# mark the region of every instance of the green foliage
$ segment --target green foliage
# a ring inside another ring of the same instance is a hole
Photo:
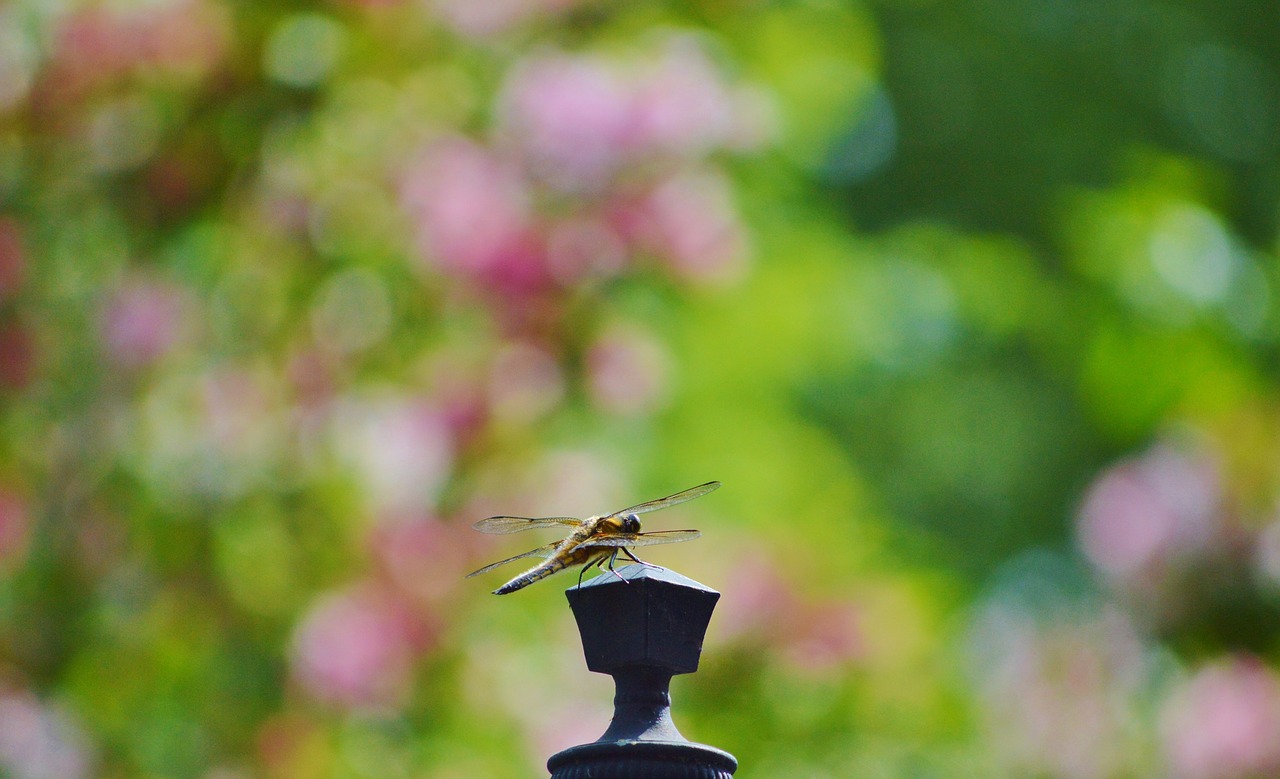
[[[726,488],[645,525],[702,529],[698,543],[660,548],[653,558],[723,592],[699,673],[675,681],[676,720],[686,735],[736,753],[743,776],[1251,777],[1275,773],[1280,712],[1275,623],[1280,566],[1277,388],[1278,56],[1263,6],[1247,3],[629,2],[343,0],[273,4],[211,0],[53,5],[19,0],[0,8],[0,776],[201,778],[534,776],[553,751],[596,738],[608,723],[609,681],[587,674],[557,578],[499,599],[467,571],[551,540],[482,538],[468,526],[486,514],[591,515],[717,478]],[[1205,727],[1227,709],[1254,741]]]

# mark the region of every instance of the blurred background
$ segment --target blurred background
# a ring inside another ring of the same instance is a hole
[[[704,538],[644,555],[723,592],[699,672],[674,681],[675,719],[687,736],[737,754],[741,777],[1263,777],[1280,775],[1280,260],[1280,5],[1239,0],[971,0],[695,0],[289,0],[0,1],[0,775],[17,779],[430,779],[539,776],[553,751],[597,738],[609,721],[612,681],[585,670],[561,575],[505,598],[488,594],[520,566],[464,581],[465,572],[554,539],[478,535],[469,523],[493,513],[595,515],[716,479],[720,492],[649,518],[648,529],[700,527]]]

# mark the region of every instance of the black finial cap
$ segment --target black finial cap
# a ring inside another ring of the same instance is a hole
[[[663,669],[673,675],[696,672],[706,630],[719,595],[716,591],[670,570],[639,565],[629,565],[596,577],[566,592],[581,634],[587,666],[593,672],[613,674],[616,669],[633,664]]]
[[[638,777],[653,779],[729,779],[737,768],[736,758],[720,749],[687,741],[677,730],[670,716],[669,686],[672,675],[697,671],[704,636],[719,593],[679,574],[655,566],[631,565],[603,574],[566,592],[581,633],[588,669],[614,676],[616,688],[614,717],[608,729],[596,742],[573,747],[551,757],[547,764],[553,779],[618,779]]]

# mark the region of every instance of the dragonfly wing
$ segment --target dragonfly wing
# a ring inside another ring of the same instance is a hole
[[[646,502],[621,510],[610,516],[625,516],[631,514],[639,514],[659,510],[691,500],[718,489],[722,484],[717,481],[712,481],[659,499]]]
[[[539,528],[562,526],[577,527],[582,524],[582,520],[570,517],[555,517],[533,518],[509,516],[492,516],[478,521],[473,524],[473,528],[482,532],[493,534],[509,534]]]
[[[559,542],[555,542],[529,551],[485,566],[467,575],[467,578],[482,574],[513,561],[525,558],[533,557],[537,557],[545,559],[553,556],[559,546]]]
[[[632,547],[681,542],[698,538],[702,534],[697,530],[668,530],[634,534],[613,534],[590,538],[582,543],[582,547],[605,547],[609,548]]]

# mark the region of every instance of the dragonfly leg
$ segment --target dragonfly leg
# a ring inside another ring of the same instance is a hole
[[[648,563],[645,561],[641,560],[632,553],[629,549],[623,547],[619,550],[633,561],[643,566],[654,568],[660,568],[660,566]]]
[[[580,570],[578,585],[581,586],[583,576],[587,570],[594,566],[598,568],[602,567],[605,562],[610,559],[609,555],[602,554],[602,555],[584,564]]]
[[[623,549],[615,548],[611,554],[607,556],[608,564],[608,571],[625,584],[630,584],[627,580],[617,573],[614,567],[614,563],[619,552],[620,551],[626,551]]]

